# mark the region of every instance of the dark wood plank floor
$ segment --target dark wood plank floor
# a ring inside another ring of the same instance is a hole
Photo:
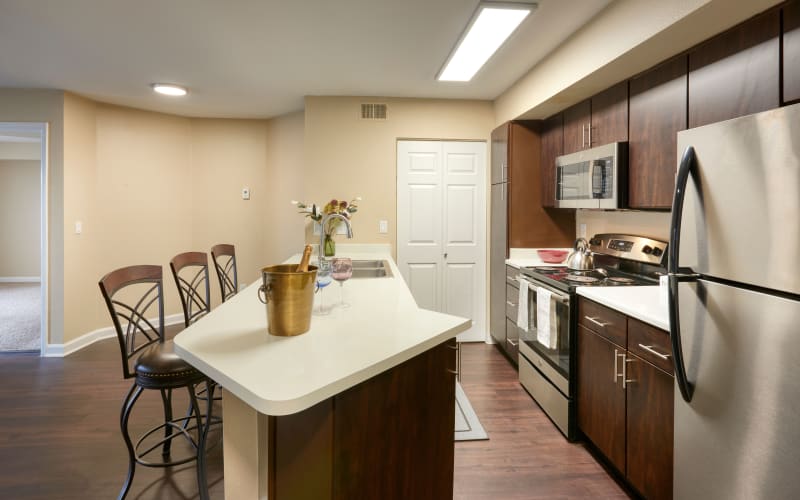
[[[119,408],[130,383],[122,380],[118,348],[114,339],[99,342],[65,358],[41,358],[35,355],[0,355],[0,499],[107,499],[116,497],[126,472],[127,456],[119,431]],[[491,439],[487,441],[455,443],[455,499],[627,498],[624,492],[582,446],[568,443],[516,381],[516,373],[494,347],[483,344],[464,345],[462,384]],[[185,500],[198,497],[194,465],[188,464],[175,470],[138,467],[129,499]],[[147,390],[140,400],[132,418],[132,427],[142,429],[160,415],[160,397]],[[221,445],[210,451],[208,463],[211,495],[215,500],[224,498]],[[176,412],[185,407],[186,397],[176,397]]]

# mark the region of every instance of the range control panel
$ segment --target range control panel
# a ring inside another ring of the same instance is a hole
[[[623,258],[656,265],[662,265],[666,258],[667,243],[662,241],[647,238],[639,236],[614,234],[599,234],[589,239],[590,249],[593,253],[611,255]]]

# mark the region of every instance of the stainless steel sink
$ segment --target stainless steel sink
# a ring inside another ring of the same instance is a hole
[[[353,268],[352,279],[379,278],[392,277],[391,268],[386,260],[352,260]]]

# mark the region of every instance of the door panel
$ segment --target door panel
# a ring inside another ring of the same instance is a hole
[[[795,498],[800,488],[800,456],[797,451],[800,446],[800,402],[796,384],[800,377],[800,330],[798,326],[800,302],[702,280],[692,284],[684,283],[679,286],[680,332],[688,379],[694,386],[692,403],[685,403],[679,391],[675,389],[675,464],[674,497],[682,499],[724,498],[733,500]]]
[[[397,206],[398,220],[397,251],[399,267],[419,306],[473,319],[473,328],[459,335],[459,340],[485,340],[486,334],[486,144],[482,142],[430,141],[398,141],[397,173],[398,177]]]
[[[436,311],[439,311],[438,292],[439,286],[438,263],[409,263],[407,271],[407,283],[419,307]]]

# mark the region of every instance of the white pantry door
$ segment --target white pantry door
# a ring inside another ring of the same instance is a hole
[[[482,142],[438,141],[397,141],[397,244],[398,266],[414,297],[420,307],[473,319],[472,327],[458,337],[460,341],[486,341],[486,242],[485,237],[486,215],[486,144]]]

